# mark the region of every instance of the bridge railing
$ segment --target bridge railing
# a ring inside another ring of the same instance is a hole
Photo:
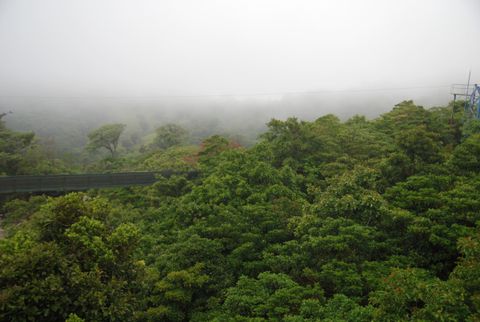
[[[131,172],[103,174],[83,174],[61,175],[36,175],[6,176],[0,177],[0,193],[33,192],[64,191],[69,191],[84,190],[96,188],[121,187],[139,185],[148,185],[154,183],[159,175],[166,177],[170,176],[176,172],[172,170],[164,170],[155,172]],[[191,171],[186,174],[191,176],[196,171]]]

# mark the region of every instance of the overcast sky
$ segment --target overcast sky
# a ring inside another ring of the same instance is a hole
[[[0,0],[0,95],[172,95],[250,93],[306,91],[329,89],[440,86],[465,81],[470,68],[474,79],[480,81],[480,0],[371,0],[367,1],[315,0],[190,0]]]

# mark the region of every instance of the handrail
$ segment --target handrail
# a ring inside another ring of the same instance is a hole
[[[72,191],[85,190],[98,188],[136,186],[141,185],[150,185],[157,181],[157,176],[169,177],[175,174],[186,174],[190,177],[195,176],[199,173],[195,170],[189,171],[178,171],[166,169],[161,171],[141,172],[131,172],[100,174],[99,173],[85,174],[38,175],[0,176],[0,194],[4,193],[32,192],[65,191]]]

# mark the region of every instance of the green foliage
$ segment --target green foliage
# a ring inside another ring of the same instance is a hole
[[[480,230],[477,226],[476,232],[470,236],[459,239],[458,247],[463,256],[456,267],[451,274],[450,279],[454,284],[459,285],[465,289],[466,293],[466,299],[465,301],[470,308],[471,315],[469,316],[469,320],[474,321],[480,319]]]
[[[184,270],[170,272],[161,280],[155,284],[153,295],[154,300],[157,304],[147,310],[146,314],[148,320],[156,321],[158,320],[183,321],[190,317],[191,313],[192,303],[199,294],[206,283],[209,279],[208,275],[202,272],[204,266],[201,262],[197,262],[194,266]]]
[[[381,321],[403,321],[412,320],[435,321],[460,321],[465,320],[468,314],[468,309],[464,301],[465,293],[463,289],[452,283],[446,282],[430,276],[428,272],[420,269],[395,269],[385,280],[379,290],[374,292],[371,296],[370,300],[375,307],[375,319]]]
[[[421,106],[415,105],[413,101],[403,101],[395,106],[391,111],[383,115],[375,121],[376,126],[382,131],[394,137],[400,135],[406,130],[414,128],[428,123],[429,112]]]
[[[73,313],[71,314],[70,314],[65,322],[83,322],[86,321],[82,319],[75,314]]]
[[[466,138],[476,134],[480,134],[480,120],[476,119],[470,119],[463,124],[462,131],[463,136],[466,137]]]
[[[3,113],[0,116],[0,175],[14,175],[21,171],[21,163],[26,152],[33,142],[34,137],[34,133],[19,133],[7,129],[2,118],[7,114]]]
[[[440,148],[438,140],[433,133],[426,130],[424,126],[420,126],[411,129],[405,130],[402,135],[397,137],[397,144],[412,161],[417,162],[423,162],[432,163],[441,161],[441,158],[439,154]]]
[[[188,139],[188,133],[185,129],[180,126],[176,124],[166,124],[156,129],[156,135],[152,143],[152,147],[160,149],[166,149],[174,146],[181,145],[186,143]]]
[[[4,217],[2,221],[2,225],[8,229],[15,230],[16,226],[21,224],[24,221],[28,220],[30,216],[37,212],[42,204],[44,204],[48,199],[44,196],[31,196],[28,200],[18,199],[9,200],[4,203],[2,209],[2,213],[4,213]]]
[[[215,135],[206,139],[202,142],[200,150],[198,153],[198,160],[203,164],[204,164],[207,169],[213,165],[216,161],[216,157],[224,151],[234,149],[239,147],[238,145],[219,135]]]
[[[468,138],[454,149],[450,162],[455,171],[460,174],[472,174],[480,172],[480,134],[475,134]]]
[[[125,129],[126,125],[122,124],[106,124],[88,134],[89,141],[86,149],[93,152],[101,148],[107,149],[110,153],[113,158],[115,156],[120,136]]]
[[[179,173],[167,178],[159,176],[154,185],[68,194],[60,197],[37,197],[12,199],[1,206],[8,237],[0,240],[0,320],[13,321],[408,321],[475,321],[480,319],[480,198],[479,136],[473,132],[462,138],[471,124],[463,124],[460,105],[426,109],[406,100],[374,121],[357,115],[344,123],[331,114],[310,122],[291,118],[284,121],[271,120],[257,145],[247,149],[220,135],[209,136],[199,147],[184,146],[184,131],[172,125],[158,129],[156,142],[158,150],[110,159],[103,168],[97,165],[89,169],[132,170],[197,169],[196,178]]]
[[[196,165],[197,158],[196,155],[198,151],[198,148],[194,146],[181,146],[179,147],[175,146],[162,151],[156,152],[150,155],[144,160],[140,166],[140,170],[145,170],[156,171],[164,169],[181,170],[188,170],[194,168]]]
[[[303,287],[290,279],[287,275],[265,272],[258,275],[258,279],[252,279],[244,276],[240,277],[235,287],[228,289],[225,301],[223,307],[227,317],[233,318],[240,317],[260,318],[263,320],[276,321],[280,321],[284,316],[299,313],[302,306],[307,300],[318,302],[323,301],[323,293],[318,286]]]
[[[79,318],[98,321],[131,319],[138,304],[137,298],[143,269],[132,257],[139,237],[137,228],[131,224],[123,224],[117,227],[111,227],[105,220],[110,210],[104,200],[98,199],[87,200],[83,194],[70,194],[65,196],[49,200],[34,216],[35,224],[31,234],[24,236],[19,232],[9,239],[0,242],[0,316],[1,320],[16,321],[34,320],[39,321],[65,321],[73,311]]]
[[[82,217],[85,216],[101,220],[105,219],[107,214],[110,210],[106,200],[98,199],[91,199],[85,195],[81,194],[72,193],[60,198],[55,198],[43,206],[35,218],[37,224],[40,228],[40,237],[42,241],[62,241],[65,237],[65,231]]]
[[[326,304],[326,305],[320,308],[317,314],[311,316],[312,319],[320,319],[323,321],[352,321],[350,322],[359,321],[371,321],[373,318],[373,308],[370,306],[364,306],[360,305],[353,300],[346,296],[342,294],[335,294]]]

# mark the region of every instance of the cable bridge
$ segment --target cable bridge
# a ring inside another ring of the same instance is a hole
[[[0,194],[13,193],[44,192],[61,192],[85,190],[91,189],[150,185],[157,181],[158,176],[169,177],[175,174],[187,174],[187,177],[193,177],[197,175],[198,171],[187,171],[163,170],[152,172],[132,172],[99,174],[75,174],[53,175],[31,175],[9,176],[0,176]]]

